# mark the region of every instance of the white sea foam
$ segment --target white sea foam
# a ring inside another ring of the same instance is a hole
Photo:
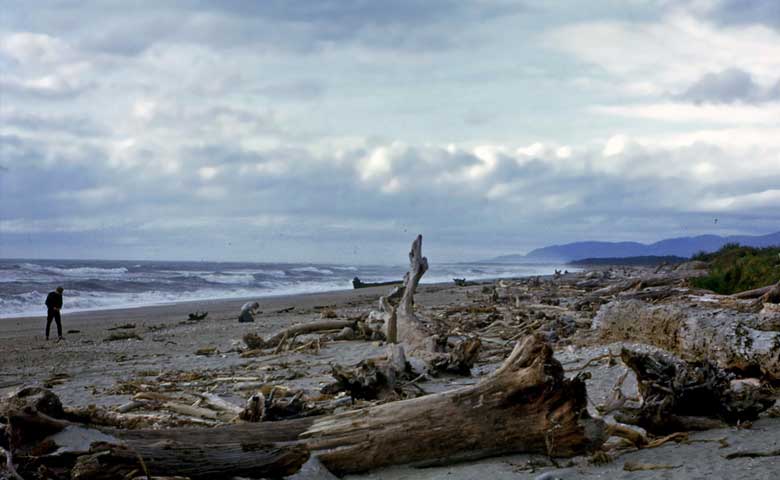
[[[261,286],[254,288],[235,288],[227,290],[215,288],[178,292],[149,291],[133,293],[106,293],[71,290],[67,292],[62,313],[97,310],[105,310],[169,304],[191,301],[237,298],[264,297],[348,289],[349,285],[343,282],[305,282],[283,285],[271,282],[263,282]],[[0,299],[0,318],[45,315],[44,303],[46,294],[35,291]]]
[[[197,275],[207,281],[214,283],[234,285],[247,285],[252,284],[255,280],[254,276],[250,274],[214,273],[212,274],[203,274]]]
[[[305,267],[300,267],[292,268],[291,271],[302,273],[311,273],[325,275],[331,275],[335,273],[333,271],[325,268],[319,268],[312,266],[307,266]]]
[[[31,272],[42,273],[58,276],[86,278],[95,278],[108,277],[112,278],[123,275],[128,273],[128,269],[124,267],[111,268],[89,267],[72,267],[72,268],[52,266],[47,266],[31,263],[24,263],[19,265],[22,270],[26,270]]]
[[[178,265],[139,264],[129,270],[120,262],[102,265],[96,262],[66,264],[41,261],[40,263],[0,263],[0,318],[45,314],[44,300],[47,292],[59,284],[64,285],[66,289],[64,312],[135,307],[211,299],[257,297],[350,289],[352,276],[357,275],[365,282],[400,280],[406,268],[399,266],[393,267],[371,266],[361,267],[329,265],[286,265],[274,264],[216,265],[210,270],[211,265],[182,262]],[[549,274],[561,266],[548,265],[520,266],[495,265],[431,264],[431,268],[423,279],[424,283],[451,282],[453,278],[465,277],[470,280],[476,280]]]

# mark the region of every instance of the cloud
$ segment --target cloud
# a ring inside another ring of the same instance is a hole
[[[643,239],[711,229],[710,211],[717,211],[728,228],[754,230],[779,220],[774,210],[756,212],[756,202],[769,205],[780,176],[779,103],[780,31],[745,23],[720,23],[695,9],[654,8],[664,1],[632,1],[629,7],[601,4],[575,17],[550,4],[532,11],[525,4],[503,0],[370,2],[361,0],[309,2],[210,2],[191,0],[90,3],[67,0],[42,4],[11,3],[0,25],[0,147],[2,151],[0,214],[4,253],[53,251],[79,256],[166,257],[296,260],[362,252],[361,261],[371,261],[382,248],[404,251],[410,232],[423,232],[457,259],[478,248],[515,251],[542,244],[595,236]]]
[[[698,202],[697,207],[703,211],[712,212],[720,212],[741,211],[746,212],[757,209],[776,209],[780,208],[780,189],[768,189],[762,191],[732,196],[710,197]]]
[[[312,79],[298,79],[293,81],[284,83],[271,83],[256,87],[254,91],[260,94],[276,99],[280,98],[299,100],[312,100],[321,98],[325,93],[327,88],[324,82]]]
[[[182,148],[145,151],[133,166],[112,167],[110,150],[72,152],[69,158],[56,159],[55,148],[20,137],[8,138],[9,170],[0,177],[0,187],[9,201],[0,206],[0,227],[7,237],[55,231],[76,235],[87,245],[91,234],[105,245],[122,245],[123,251],[131,252],[121,238],[142,238],[168,252],[186,237],[187,248],[208,256],[218,255],[227,240],[235,254],[250,255],[250,245],[260,242],[279,254],[287,248],[275,246],[282,240],[308,252],[348,239],[359,239],[368,250],[409,231],[421,231],[435,238],[473,238],[474,230],[492,241],[508,242],[523,230],[523,244],[532,245],[550,241],[550,235],[565,237],[609,225],[610,237],[639,238],[658,226],[649,219],[662,218],[672,226],[716,213],[736,224],[758,215],[760,222],[780,219],[774,207],[777,197],[773,186],[780,182],[780,145],[765,150],[695,142],[684,145],[620,135],[598,144],[570,145],[540,143],[518,146],[484,144],[477,147],[366,142],[336,154],[329,150],[278,147],[264,150],[214,144],[198,149]],[[182,168],[174,172],[159,168],[161,157],[173,155]],[[549,225],[544,231],[533,227],[541,224]],[[36,184],[34,191],[23,186]]]
[[[752,81],[762,85],[769,85],[778,81],[777,74],[780,69],[780,32],[746,26],[736,26],[724,29],[684,12],[675,11],[656,21],[631,22],[611,21],[584,22],[553,29],[542,36],[544,45],[576,56],[579,60],[599,67],[611,77],[620,82],[624,93],[639,93],[643,90],[652,96],[664,92],[679,92],[704,79],[712,90],[712,84],[727,84],[732,88],[745,88],[745,79],[740,77],[740,72],[750,75]],[[717,78],[704,77],[709,73],[726,71]],[[632,88],[638,82],[646,84],[643,89]]]
[[[701,9],[710,17],[726,25],[757,24],[766,25],[775,28],[780,28],[780,3],[774,0],[714,0]]]
[[[88,83],[76,82],[59,75],[55,74],[29,78],[22,78],[11,76],[0,77],[0,90],[7,94],[30,97],[36,97],[42,99],[71,99],[85,93],[92,85]]]
[[[14,32],[0,37],[0,53],[21,64],[39,63],[50,64],[58,64],[73,59],[75,54],[69,45],[60,39],[46,34],[26,32]]]
[[[46,100],[59,99],[71,99],[80,95],[94,87],[94,83],[87,78],[91,72],[91,66],[77,50],[60,38],[44,34],[25,32],[12,32],[4,34],[0,33],[0,65],[4,66],[0,75],[0,90],[7,94],[18,96],[38,98]]]
[[[780,79],[772,88],[766,89],[755,83],[749,73],[737,68],[730,68],[717,73],[707,73],[676,98],[685,101],[691,101],[695,103],[732,103],[737,102],[756,103],[780,100]]]
[[[138,56],[163,43],[189,43],[225,48],[287,49],[299,53],[319,52],[336,44],[350,43],[371,48],[412,51],[442,49],[460,43],[462,35],[451,36],[452,27],[457,25],[465,27],[500,16],[522,13],[528,10],[523,3],[487,0],[430,0],[425,2],[402,0],[390,3],[359,0],[327,0],[315,2],[291,2],[280,0],[267,0],[263,2],[180,0],[164,3],[148,1],[135,2],[132,9],[123,8],[124,3],[102,2],[82,8],[57,4],[36,7],[35,18],[15,17],[28,23],[31,30],[56,29],[59,34],[66,35],[85,50],[125,56]],[[18,11],[28,10],[24,2],[17,2]]]
[[[14,109],[0,109],[0,130],[16,129],[28,132],[44,133],[61,133],[83,137],[98,137],[108,135],[106,129],[94,123],[91,117],[83,116],[56,114],[46,114],[36,113]]]
[[[589,107],[595,113],[624,117],[653,120],[673,124],[680,124],[696,122],[702,125],[761,126],[777,126],[777,119],[780,114],[780,104],[761,105],[734,103],[710,103],[696,104],[673,102],[668,102],[631,104]]]

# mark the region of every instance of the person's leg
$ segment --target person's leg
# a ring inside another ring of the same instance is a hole
[[[48,309],[47,314],[47,320],[45,332],[45,337],[47,341],[49,338],[50,332],[50,328],[53,317],[53,311],[52,309]]]
[[[57,328],[58,336],[59,339],[62,339],[62,331],[61,318],[61,314],[59,310],[56,310],[54,316],[54,320],[55,318]]]

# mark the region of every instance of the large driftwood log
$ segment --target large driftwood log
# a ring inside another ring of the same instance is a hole
[[[134,430],[98,429],[54,418],[36,409],[16,408],[9,413],[15,457],[25,472],[33,472],[45,461],[55,461],[45,453],[66,446],[72,453],[58,458],[59,464],[52,466],[68,478],[64,470],[73,469],[77,459],[80,478],[102,478],[98,472],[105,471],[112,475],[127,474],[136,469],[141,476],[147,471],[153,475],[187,475],[193,478],[229,478],[235,474],[255,477],[288,475],[301,466],[311,450],[329,470],[339,474],[365,471],[394,464],[444,462],[472,459],[517,452],[531,452],[557,456],[568,456],[599,448],[606,438],[607,430],[603,422],[588,416],[585,384],[581,378],[566,379],[561,364],[553,358],[551,348],[538,337],[528,337],[518,344],[502,366],[476,385],[414,399],[373,406],[325,417],[230,425],[212,428],[179,428],[159,430]],[[50,413],[60,415],[55,407]]]
[[[300,335],[308,334],[320,331],[340,330],[346,327],[355,328],[355,320],[333,319],[324,319],[317,321],[293,325],[278,332],[267,339],[263,339],[261,336],[251,333],[244,335],[244,341],[250,349],[264,349],[275,348],[282,342]]]
[[[776,303],[780,303],[780,281],[778,283],[754,289],[736,293],[730,296],[739,299],[756,299],[761,298],[762,302]]]
[[[775,404],[772,389],[752,379],[740,380],[707,360],[696,362],[685,362],[666,352],[644,352],[623,348],[620,359],[636,374],[639,392],[643,401],[638,409],[626,409],[615,417],[625,423],[634,423],[653,433],[664,434],[679,431],[710,428],[718,425],[717,420],[733,423],[755,419],[758,414]]]
[[[586,407],[586,393],[584,381],[578,378],[566,379],[561,365],[552,356],[552,349],[538,337],[528,337],[516,345],[514,350],[499,369],[476,385],[409,400],[393,402],[318,419],[301,437],[310,449],[330,470],[337,474],[365,471],[393,464],[445,462],[479,458],[516,452],[533,452],[556,456],[569,456],[599,447],[605,439],[606,430],[602,420],[589,418]]]
[[[19,473],[25,478],[88,480],[114,479],[146,474],[163,476],[182,475],[197,480],[249,475],[264,477],[278,477],[295,473],[310,456],[305,444],[274,440],[272,436],[260,437],[234,432],[230,435],[192,435],[189,429],[176,429],[162,430],[163,434],[142,435],[142,431],[102,428],[72,421],[53,392],[31,386],[18,392],[3,410],[8,421],[9,447],[19,465]],[[39,473],[42,468],[46,473],[41,477]]]
[[[679,302],[660,305],[654,305],[635,300],[612,302],[601,307],[593,322],[593,326],[604,340],[637,342],[657,346],[681,356],[684,360],[695,360],[710,359],[723,369],[749,372],[759,372],[774,380],[780,379],[780,331],[772,330],[778,324],[772,315],[761,315],[722,308],[713,308],[706,306],[707,302],[700,304]]]

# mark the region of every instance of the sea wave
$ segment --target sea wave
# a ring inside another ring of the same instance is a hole
[[[335,273],[331,270],[326,268],[320,268],[312,266],[307,266],[305,267],[298,267],[290,269],[292,272],[305,273],[311,273],[321,275],[332,275]]]
[[[238,298],[260,298],[274,296],[338,290],[350,287],[344,282],[307,282],[282,284],[269,281],[252,288],[209,288],[186,291],[149,291],[128,293],[70,290],[66,292],[63,307],[63,313],[98,310],[105,310],[169,304],[193,301]],[[16,295],[0,296],[0,318],[44,315],[46,294],[37,291],[34,291]]]
[[[88,277],[92,278],[99,277],[114,277],[123,275],[129,273],[126,267],[107,268],[95,267],[66,267],[48,266],[31,263],[23,263],[18,266],[23,270],[27,270],[32,272],[49,274],[66,277]]]
[[[134,307],[211,299],[257,297],[349,289],[354,275],[366,282],[400,280],[407,269],[403,266],[367,266],[267,263],[174,262],[66,261],[43,260],[32,262],[0,259],[0,318],[45,314],[43,303],[48,292],[60,284],[66,288],[64,312]],[[561,266],[512,266],[467,264],[432,264],[422,283],[451,282],[453,278],[465,277],[470,280],[477,280],[546,274]]]

